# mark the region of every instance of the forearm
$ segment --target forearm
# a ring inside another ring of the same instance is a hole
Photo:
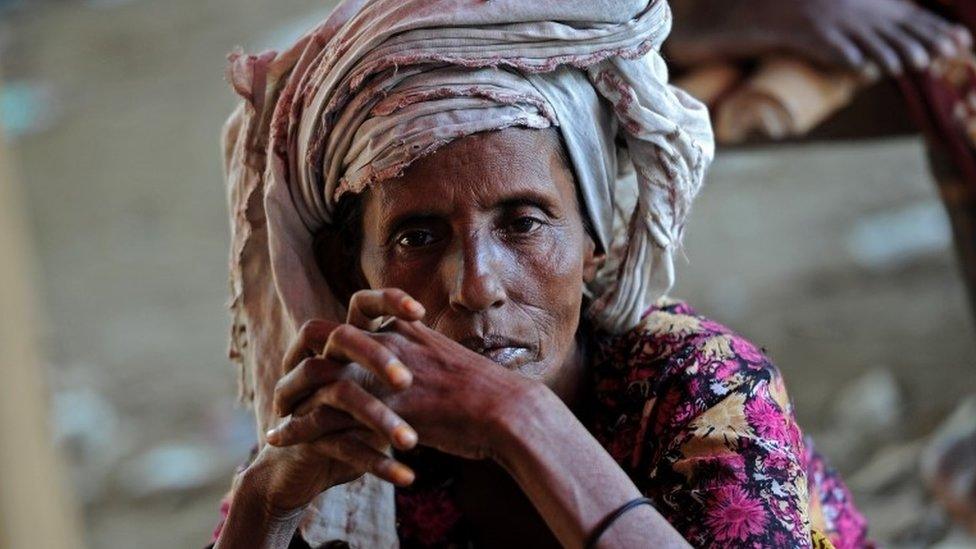
[[[244,472],[234,493],[228,515],[214,549],[256,548],[263,549],[287,549],[296,531],[304,509],[300,508],[286,513],[276,513],[269,509],[261,495],[261,480]]]
[[[556,395],[540,385],[515,408],[518,412],[503,419],[499,432],[501,450],[496,459],[513,477],[532,502],[562,544],[567,547],[580,547],[602,519],[625,503],[642,496],[634,483]],[[601,537],[597,547],[689,547],[681,536],[652,506],[642,505],[622,515]]]

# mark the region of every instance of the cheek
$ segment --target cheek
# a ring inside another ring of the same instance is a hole
[[[397,288],[406,292],[424,306],[429,316],[443,309],[447,304],[447,292],[440,284],[440,278],[435,275],[440,267],[438,258],[434,257],[406,262],[389,257],[387,251],[382,249],[364,252],[362,259],[362,269],[368,285],[371,289],[388,288]]]
[[[580,237],[571,231],[556,231],[545,245],[519,257],[517,263],[522,271],[522,280],[532,282],[534,300],[551,308],[554,313],[560,310],[564,315],[567,310],[573,309],[573,316],[577,315],[582,293],[583,265],[581,246],[577,245]]]
[[[515,263],[518,267],[517,274],[509,281],[513,291],[510,295],[515,302],[526,308],[546,341],[550,360],[559,361],[566,352],[574,339],[579,320],[583,286],[583,261],[577,235],[565,231],[557,232],[544,248],[521,255]]]

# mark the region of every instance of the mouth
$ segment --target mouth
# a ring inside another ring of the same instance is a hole
[[[510,370],[518,369],[534,359],[535,353],[530,345],[503,336],[487,335],[488,336],[463,338],[460,343],[471,350]]]
[[[523,347],[506,346],[502,347],[487,348],[479,353],[497,363],[509,369],[515,369],[527,363],[531,358],[530,349]]]

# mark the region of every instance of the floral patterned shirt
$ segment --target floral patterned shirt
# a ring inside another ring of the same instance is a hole
[[[848,488],[802,436],[779,371],[758,348],[724,326],[700,316],[682,302],[662,302],[647,313],[638,327],[620,336],[597,335],[592,355],[595,395],[593,409],[588,411],[587,427],[661,513],[694,547],[854,549],[874,547],[866,538],[866,522],[854,506]],[[474,548],[470,529],[453,492],[456,469],[440,458],[412,462],[419,476],[412,487],[396,489],[397,528],[402,547]],[[292,548],[309,547],[296,535]]]
[[[801,435],[780,373],[760,349],[722,325],[697,315],[689,306],[679,302],[663,302],[649,311],[639,326],[620,336],[598,335],[591,364],[596,386],[596,405],[587,426],[665,518],[695,547],[833,547],[844,549],[873,546],[866,538],[866,522],[853,505],[849,490]],[[418,475],[428,481],[414,487],[397,490],[398,531],[404,547],[471,547],[462,516],[452,494],[449,470],[442,468]]]

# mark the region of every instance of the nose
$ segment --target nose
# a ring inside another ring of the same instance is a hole
[[[495,251],[486,239],[475,236],[463,241],[447,261],[448,265],[447,279],[450,286],[450,306],[457,311],[478,312],[502,306],[507,298]]]

